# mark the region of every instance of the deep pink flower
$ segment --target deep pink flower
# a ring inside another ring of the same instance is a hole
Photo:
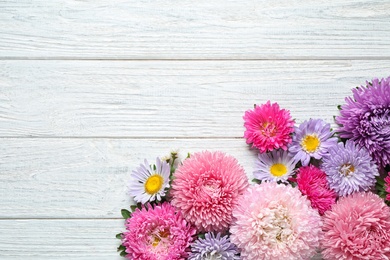
[[[365,259],[390,259],[390,209],[379,196],[370,192],[357,192],[345,197],[341,197],[335,205],[333,205],[332,210],[325,212],[323,229],[324,235],[322,242],[322,246],[323,250],[322,254],[324,258],[329,260],[340,259],[358,260]]]
[[[326,211],[330,209],[335,202],[337,197],[335,191],[331,190],[327,181],[326,174],[318,168],[312,165],[299,168],[297,178],[297,182],[299,190],[309,199],[313,208],[317,209],[321,215]]]
[[[385,190],[387,194],[386,196],[386,200],[390,201],[390,172],[389,172],[387,177],[383,180],[385,180]]]
[[[230,239],[241,251],[241,256],[242,260],[277,259],[295,260],[309,259],[315,255],[317,247],[319,246],[322,233],[321,229],[322,223],[321,218],[317,210],[313,209],[310,205],[310,201],[305,198],[299,190],[282,184],[278,184],[274,182],[264,182],[259,185],[251,186],[241,198],[239,204],[233,211],[233,215],[235,219],[230,228],[231,235]]]
[[[172,186],[171,193],[172,199],[171,203],[179,210],[180,210],[187,221],[196,226],[197,230],[203,232],[209,232],[213,231],[225,233],[226,232],[232,220],[232,210],[238,203],[238,197],[245,191],[249,184],[246,174],[235,158],[219,151],[215,152],[206,151],[195,153],[189,158],[185,160],[181,166],[176,170]]]
[[[127,219],[125,224],[127,231],[123,233],[123,239],[122,243],[126,248],[127,258],[134,260],[167,260],[182,259],[188,256],[188,248],[193,240],[193,237],[196,231],[184,220],[180,212],[176,213],[174,207],[167,203],[153,206],[149,205],[145,206],[141,210],[137,209],[132,214],[131,218]]]
[[[244,136],[246,138],[246,142],[259,149],[261,153],[281,148],[287,151],[287,146],[292,140],[291,134],[294,130],[294,122],[291,117],[289,111],[284,109],[280,109],[277,103],[271,104],[269,100],[267,103],[259,106],[257,104],[254,109],[246,111],[243,118],[245,122],[244,125],[246,129]]]

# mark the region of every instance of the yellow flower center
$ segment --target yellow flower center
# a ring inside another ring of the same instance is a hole
[[[151,195],[156,194],[161,188],[163,184],[163,180],[162,176],[158,174],[153,174],[155,175],[151,175],[146,181],[144,187],[145,185],[145,192]]]
[[[302,139],[301,144],[302,148],[309,153],[314,152],[319,148],[321,142],[320,141],[317,135],[307,135]]]
[[[170,234],[169,230],[163,230],[165,231],[160,231],[157,235],[153,235],[153,240],[152,245],[153,247],[157,247],[161,241],[169,236]]]
[[[343,174],[343,175],[348,177],[349,176],[355,171],[355,169],[353,165],[349,164],[344,164],[340,169],[341,174]]]
[[[286,166],[285,165],[280,163],[275,163],[277,164],[272,165],[270,169],[271,174],[276,177],[280,177],[286,174],[288,170]]]

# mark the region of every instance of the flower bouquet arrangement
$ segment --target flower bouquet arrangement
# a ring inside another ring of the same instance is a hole
[[[334,117],[338,129],[332,130],[330,124],[321,119],[309,119],[298,125],[293,120],[289,111],[270,101],[246,111],[243,118],[245,130],[244,135],[246,142],[259,152],[253,174],[254,178],[251,184],[246,173],[235,158],[220,151],[204,151],[195,153],[180,161],[176,152],[165,158],[157,158],[155,164],[150,164],[146,161],[133,171],[129,192],[137,204],[131,206],[130,210],[122,210],[126,230],[116,236],[122,241],[118,249],[121,256],[134,260],[213,259],[229,260],[234,259],[254,260],[259,259],[310,259],[321,251],[323,259],[390,259],[390,175],[390,77],[386,79],[374,79],[365,86],[357,87],[339,108],[339,115]]]

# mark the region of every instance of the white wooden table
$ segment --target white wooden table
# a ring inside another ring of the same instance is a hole
[[[333,124],[333,116],[352,88],[374,77],[390,76],[390,0],[301,0],[297,1],[181,0],[126,0],[55,0],[0,0],[0,259],[122,259],[117,255],[115,234],[124,229],[119,209],[129,207],[130,200],[126,193],[130,172],[145,158],[151,160],[178,148],[184,153],[208,149],[224,151],[236,157],[245,168],[248,176],[252,175],[256,153],[248,148],[243,138],[243,112],[253,106],[271,100],[290,110],[297,123],[312,117],[320,117]]]

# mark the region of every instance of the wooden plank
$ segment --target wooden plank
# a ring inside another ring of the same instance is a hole
[[[244,168],[248,176],[252,176],[253,168],[256,156],[256,151],[252,151],[248,148],[243,139],[224,139],[220,140],[198,139],[162,139],[158,140],[126,139],[73,139],[53,138],[49,139],[11,138],[1,138],[0,143],[0,218],[121,218],[120,208],[129,208],[132,201],[127,193],[130,182],[130,173],[146,158],[151,163],[159,156],[164,156],[169,154],[171,150],[179,149],[184,157],[189,153],[206,149],[213,150],[221,150],[236,157]]]
[[[237,0],[200,0],[195,3],[190,0],[175,1],[159,0],[80,1],[66,0],[53,1],[39,0],[20,0],[16,1],[0,1],[1,14],[0,19],[0,58],[25,58],[113,59],[237,59],[323,59],[390,58],[390,2],[386,0],[331,1],[325,0],[312,0],[293,1],[277,0],[268,2],[260,1],[245,2]]]
[[[243,133],[243,113],[256,103],[260,104],[270,100],[279,102],[281,106],[289,110],[298,123],[310,118],[320,117],[333,124],[333,115],[338,113],[336,106],[344,102],[344,97],[351,94],[350,89],[374,77],[388,77],[390,69],[390,60],[384,61],[193,61],[4,61],[0,61],[0,136],[7,137],[59,137],[195,137],[241,137]]]
[[[120,244],[119,240],[115,238],[115,234],[124,231],[124,220],[103,220],[99,219],[81,220],[16,220],[13,219],[9,220],[0,220],[0,257],[2,260],[15,259],[34,259],[38,260],[61,259],[73,259],[77,260],[88,259],[97,259],[102,260],[111,259],[118,260],[122,259],[116,251],[116,247]]]

